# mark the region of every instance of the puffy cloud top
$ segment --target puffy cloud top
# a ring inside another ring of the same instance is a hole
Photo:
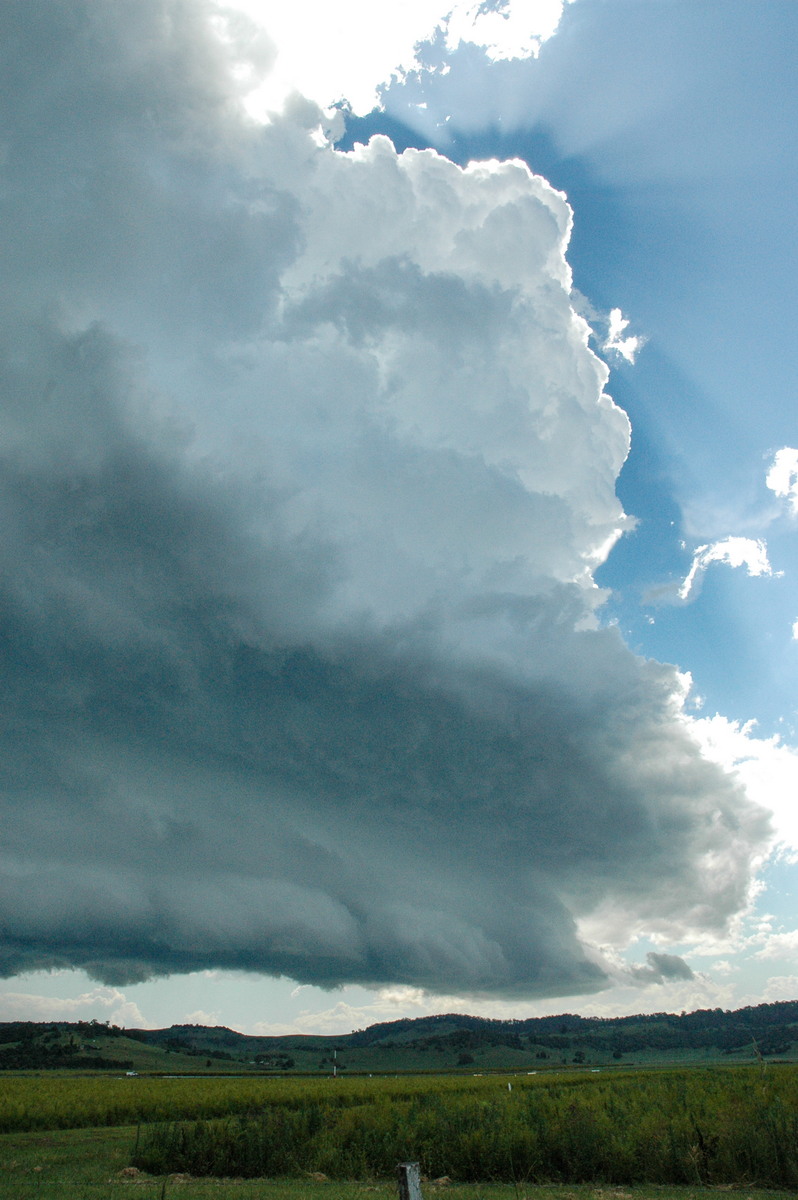
[[[636,659],[613,630],[598,627],[592,571],[626,525],[613,485],[628,450],[628,420],[604,392],[608,371],[587,347],[588,327],[572,308],[566,251],[572,216],[564,197],[518,162],[456,166],[431,151],[398,154],[384,137],[342,155],[323,141],[321,110],[298,97],[265,128],[243,117],[227,54],[200,6],[181,1],[10,0],[0,11],[0,48],[11,93],[3,170],[2,268],[10,301],[1,314],[3,427],[0,485],[5,712],[0,964],[5,972],[78,964],[107,984],[200,967],[243,968],[313,982],[391,982],[471,994],[554,995],[600,989],[606,966],[578,934],[584,920],[622,940],[643,929],[674,937],[723,928],[747,898],[752,850],[767,835],[766,822],[727,773],[704,758],[681,716],[682,682],[673,668]],[[660,955],[650,969],[662,979],[682,968]]]

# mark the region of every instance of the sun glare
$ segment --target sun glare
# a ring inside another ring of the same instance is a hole
[[[377,103],[377,86],[418,66],[415,48],[441,30],[451,51],[463,40],[483,46],[490,59],[534,56],[542,43],[556,31],[565,0],[498,0],[491,4],[456,3],[450,6],[443,0],[404,0],[403,4],[384,9],[366,0],[348,0],[333,6],[312,0],[286,6],[273,0],[231,0],[214,5],[216,30],[230,44],[238,61],[247,111],[259,120],[282,108],[287,96],[296,91],[325,107],[344,100],[356,113],[368,113]]]

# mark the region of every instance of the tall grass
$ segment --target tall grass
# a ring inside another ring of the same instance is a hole
[[[339,1180],[390,1176],[398,1160],[418,1160],[426,1174],[467,1181],[722,1184],[746,1182],[785,1187],[798,1187],[798,1072],[788,1068],[763,1076],[756,1070],[703,1070],[532,1081],[507,1093],[494,1079],[468,1090],[436,1087],[427,1079],[425,1089],[389,1095],[374,1088],[370,1097],[307,1096],[304,1105],[269,1104],[261,1110],[215,1120],[163,1123],[146,1132],[138,1147],[135,1164],[155,1173],[180,1171],[196,1175],[237,1176],[296,1176],[317,1170]]]

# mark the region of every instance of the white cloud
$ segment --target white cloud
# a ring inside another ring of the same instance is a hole
[[[690,570],[678,592],[680,599],[687,600],[692,592],[697,589],[701,577],[711,563],[725,563],[733,567],[746,566],[749,577],[770,576],[774,573],[768,560],[767,547],[764,540],[735,536],[731,536],[716,542],[700,546],[696,549]]]
[[[794,515],[798,515],[798,448],[784,447],[775,454],[773,462],[767,474],[766,481],[768,488],[774,492],[776,496],[787,501],[790,509]]]
[[[753,998],[751,1003],[772,1003],[785,1000],[794,1001],[798,993],[798,975],[772,976],[768,981],[760,996]]]
[[[637,354],[644,344],[644,340],[639,336],[622,336],[630,323],[628,319],[624,318],[619,308],[613,308],[610,313],[607,337],[602,346],[603,350],[618,354],[631,364],[635,362]]]
[[[429,996],[423,989],[408,987],[379,988],[368,1003],[353,1004],[345,997],[353,989],[341,988],[343,998],[329,1008],[317,1010],[304,1009],[290,1023],[256,1022],[252,1027],[252,1032],[264,1036],[277,1036],[290,1033],[306,1034],[313,1033],[329,1034],[349,1032],[379,1022],[396,1020],[402,1017],[428,1015],[433,1012],[460,1011],[463,1006],[462,998]]]
[[[220,1010],[209,1011],[202,1009],[198,1009],[186,1014],[183,1019],[185,1023],[214,1027],[220,1023]]]
[[[778,735],[768,738],[760,738],[755,735],[756,722],[737,723],[717,714],[713,717],[690,719],[690,729],[699,741],[705,754],[739,777],[752,801],[773,812],[774,845],[791,856],[798,856],[798,749],[782,743]]]
[[[49,1021],[106,1020],[125,1028],[143,1027],[145,1022],[137,1005],[126,999],[124,993],[115,988],[99,987],[73,997],[56,997],[10,991],[0,993],[0,1021],[26,1020]]]
[[[556,33],[562,14],[565,0],[494,0],[493,3],[455,3],[443,24],[447,45],[454,50],[462,41],[484,47],[490,61],[494,61],[537,56],[541,43]]]
[[[478,1000],[480,1016],[501,1020],[521,1019],[569,1012],[588,1016],[607,1017],[667,1011],[687,1011],[716,1006],[728,1008],[737,1002],[734,988],[728,982],[718,982],[708,974],[696,974],[690,979],[637,978],[630,982],[630,966],[611,951],[608,956],[612,977],[609,987],[601,995],[575,995],[529,1001],[481,996]],[[280,1023],[258,1022],[249,1031],[265,1037],[290,1034],[328,1034],[344,1033],[376,1023],[430,1015],[473,1011],[475,997],[464,994],[436,995],[417,988],[379,989],[370,1003],[350,1004],[344,999],[329,1007],[304,1011],[291,1021]]]
[[[483,47],[491,60],[535,56],[541,43],[556,31],[566,0],[498,0],[490,4],[473,4],[465,0],[403,0],[402,4],[378,7],[369,0],[340,0],[334,6],[315,0],[286,4],[271,0],[229,0],[217,6],[217,28],[238,62],[238,77],[249,111],[259,116],[282,109],[286,98],[295,90],[323,106],[345,99],[357,113],[368,113],[377,103],[377,87],[392,77],[417,67],[416,46],[440,31],[449,47],[453,49],[462,41]]]
[[[612,308],[609,313],[601,311],[594,306],[590,299],[574,287],[571,294],[574,309],[589,322],[597,343],[603,352],[619,355],[633,365],[638,353],[645,344],[646,339],[639,335],[622,337],[631,322],[623,314],[621,308]]]
[[[798,954],[798,929],[786,932],[772,933],[768,935],[762,948],[756,952],[755,957],[764,960],[789,958],[794,959]]]

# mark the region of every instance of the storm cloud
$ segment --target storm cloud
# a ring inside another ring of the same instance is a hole
[[[456,166],[431,151],[397,153],[384,137],[345,155],[331,148],[327,116],[298,96],[265,127],[245,116],[225,45],[214,36],[204,6],[184,0],[10,0],[0,11],[0,50],[11,93],[3,118],[0,535],[4,715],[0,966],[4,973],[76,965],[109,985],[206,967],[245,969],[313,983],[402,983],[470,995],[550,996],[598,991],[609,978],[595,942],[722,932],[747,899],[752,857],[768,835],[767,822],[729,775],[704,758],[682,715],[683,681],[672,667],[635,658],[615,629],[602,628],[593,571],[628,525],[613,488],[629,446],[629,422],[604,391],[608,375],[572,305],[566,252],[572,217],[565,198],[518,162]],[[689,978],[678,958],[649,955],[656,977]]]

